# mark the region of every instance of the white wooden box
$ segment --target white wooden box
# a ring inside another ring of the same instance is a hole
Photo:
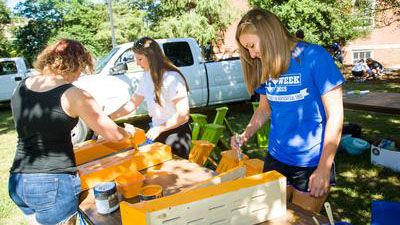
[[[372,145],[371,146],[371,162],[372,164],[385,167],[397,172],[400,172],[400,153],[399,151],[395,151],[389,150]]]
[[[186,191],[173,195],[140,203],[132,204],[123,201],[120,205],[121,212],[122,224],[149,225],[247,225],[258,224],[262,222],[280,217],[286,215],[286,177],[275,171],[265,173],[217,184],[193,190]]]

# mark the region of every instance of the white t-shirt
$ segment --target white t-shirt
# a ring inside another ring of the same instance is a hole
[[[162,107],[156,101],[153,81],[149,72],[145,72],[139,82],[139,85],[136,94],[139,95],[144,96],[144,100],[146,101],[148,112],[152,119],[153,126],[158,126],[164,123],[177,113],[176,109],[172,101],[178,98],[187,97],[187,90],[183,79],[177,72],[173,71],[166,71],[163,76],[163,80],[161,90],[160,100]]]

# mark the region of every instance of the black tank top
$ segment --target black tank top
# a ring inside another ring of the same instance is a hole
[[[76,166],[71,139],[71,131],[77,124],[78,118],[69,117],[64,111],[61,106],[61,96],[65,91],[74,86],[71,84],[65,84],[44,92],[37,92],[30,90],[25,86],[25,78],[17,87],[12,97],[11,102],[12,112],[18,136],[18,140],[16,154],[10,172],[13,173],[68,173],[76,171]]]

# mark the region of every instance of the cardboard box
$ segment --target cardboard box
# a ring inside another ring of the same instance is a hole
[[[400,152],[386,149],[371,145],[371,163],[378,166],[382,166],[390,169],[397,172],[400,172]]]

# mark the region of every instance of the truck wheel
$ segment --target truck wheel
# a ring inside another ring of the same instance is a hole
[[[71,132],[71,139],[73,144],[76,144],[82,142],[86,140],[91,136],[92,132],[86,124],[80,119],[79,119],[78,123]]]

